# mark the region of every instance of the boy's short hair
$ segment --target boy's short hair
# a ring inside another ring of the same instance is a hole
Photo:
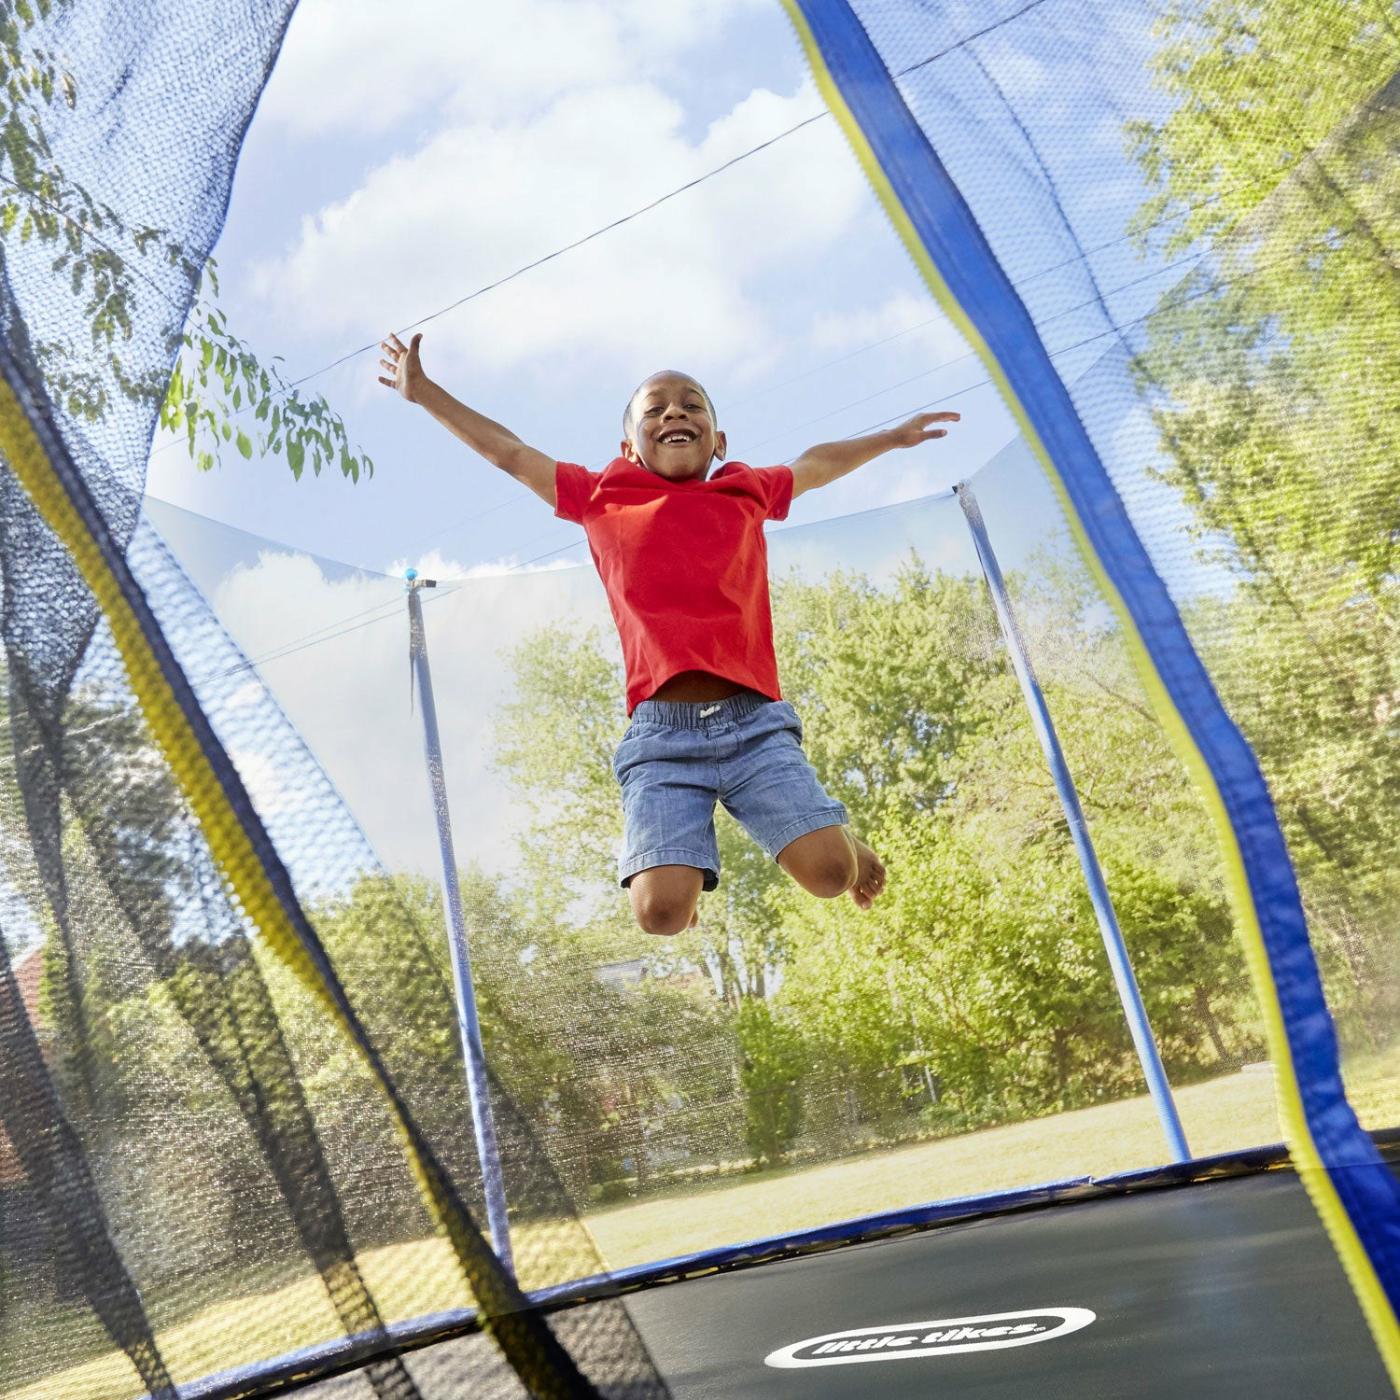
[[[702,384],[693,376],[681,371],[671,370],[661,370],[648,375],[634,390],[627,403],[623,418],[623,428],[625,436],[630,440],[633,428],[632,417],[632,409],[636,398],[643,388],[654,379],[663,376],[672,376],[685,379],[697,389],[704,400],[713,422],[718,427],[717,416],[712,399]]]

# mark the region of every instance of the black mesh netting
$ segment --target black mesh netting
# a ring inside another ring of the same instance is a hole
[[[1400,17],[1393,6],[1296,0],[1110,4],[1071,0],[968,6],[861,0],[853,6],[1025,305],[1227,708],[1260,759],[1287,839],[1343,1048],[1348,1090],[1371,1126],[1394,1121],[1394,1018],[1400,987],[1400,888],[1394,856],[1400,771],[1400,624],[1397,417],[1400,395]],[[1000,467],[975,480],[994,534],[1032,531],[1048,559],[1074,551],[1050,501],[1029,521],[1025,482]],[[1066,598],[1063,575],[1040,567],[1042,591]],[[1052,675],[1067,670],[1053,646],[1040,657]]]
[[[460,1053],[451,1044],[424,1052],[436,1004],[451,999],[416,910],[386,897],[373,910],[373,937],[393,944],[402,975],[392,1000],[356,959],[361,943],[327,926],[323,945],[285,894],[330,1004],[284,966],[221,864],[240,825],[271,887],[316,900],[376,870],[365,842],[282,716],[147,525],[137,526],[148,442],[199,273],[219,230],[239,145],[292,7],[285,4],[0,7],[7,108],[0,227],[3,227],[5,378],[14,397],[0,478],[4,739],[0,741],[0,1387],[8,1396],[133,1396],[226,1372],[217,1394],[256,1388],[237,1372],[291,1352],[356,1338],[362,1394],[664,1393],[618,1304],[575,1314],[564,1328],[596,1392],[537,1320],[490,1325],[513,1365],[479,1337],[481,1352],[448,1375],[437,1362],[417,1377],[390,1351],[384,1325],[445,1310],[521,1300],[472,1259],[464,1223],[457,1250],[430,1216],[415,1173],[426,1170],[449,1220],[480,1212],[480,1172],[464,1144]],[[525,1289],[601,1270],[564,1189],[508,1096],[496,1096],[515,1217],[515,1259]],[[97,539],[107,554],[86,577],[111,582],[106,605],[136,610],[124,656],[71,551]],[[203,778],[186,763],[178,777],[148,722],[154,709],[178,716],[203,746]],[[61,541],[27,494],[73,511]],[[167,638],[200,683],[201,709],[164,649]],[[245,800],[280,816],[279,852]],[[395,1124],[383,1087],[393,1084],[408,1114]],[[139,702],[128,676],[149,655]]]
[[[431,600],[434,669],[477,730],[445,734],[466,871],[465,891],[521,1285],[534,1290],[601,1271],[575,1201],[617,1265],[912,1203],[1164,1160],[1063,818],[1005,658],[955,501],[931,500],[793,533],[773,548],[779,660],[816,768],[892,865],[890,896],[871,919],[793,897],[731,825],[721,825],[725,883],[702,903],[700,926],[659,953],[633,932],[610,872],[619,815],[606,760],[623,721],[602,596],[576,574],[468,582]],[[971,5],[860,0],[854,7],[1023,299],[1228,708],[1260,757],[1289,842],[1344,1049],[1348,1087],[1367,1127],[1394,1126],[1399,682],[1397,28],[1394,7],[1295,0],[1148,5],[1052,0]],[[314,1394],[342,1397],[521,1393],[496,1341],[474,1334],[393,1360],[381,1328],[474,1306],[458,1253],[425,1205],[375,1067],[237,900],[127,678],[120,637],[6,461],[0,484],[5,719],[0,746],[0,1391],[16,1397],[133,1397],[216,1376],[198,1395],[249,1393],[266,1363],[360,1339]],[[418,732],[405,717],[404,640],[371,641],[403,623],[397,582],[323,571],[216,621],[195,545],[173,557],[139,498],[151,432],[195,285],[220,224],[237,148],[291,8],[284,4],[92,5],[0,5],[7,106],[0,169],[4,379],[168,638],[272,870],[282,870],[424,1150],[476,1219],[483,1219],[433,867],[401,833]],[[1085,809],[1194,1151],[1276,1140],[1263,1046],[1208,818],[1138,685],[1128,645],[1023,442],[973,478]],[[662,1393],[620,1303],[591,1304],[544,1321],[606,1395]],[[231,601],[279,558],[255,540]],[[508,802],[468,757],[498,751]],[[389,859],[381,867],[320,761]],[[530,622],[503,663],[498,622]],[[196,708],[165,669],[159,679],[173,708]]]

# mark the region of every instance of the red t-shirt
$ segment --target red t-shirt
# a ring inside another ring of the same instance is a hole
[[[671,481],[619,457],[600,473],[563,461],[556,466],[556,515],[583,525],[620,634],[626,670],[628,713],[672,677],[684,671],[710,672],[774,699],[781,698],[772,637],[764,521],[786,518],[792,495],[792,472],[785,466],[757,469],[738,463],[725,464],[705,480]]]

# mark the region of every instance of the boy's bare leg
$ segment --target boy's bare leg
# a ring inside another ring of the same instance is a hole
[[[643,931],[660,936],[673,935],[695,925],[698,919],[696,907],[703,884],[703,871],[692,866],[667,865],[649,868],[635,875],[628,886],[634,916]]]
[[[778,855],[779,865],[808,892],[823,898],[832,898],[848,891],[859,908],[868,909],[885,888],[886,869],[874,851],[843,826],[831,826],[808,833],[790,843]]]

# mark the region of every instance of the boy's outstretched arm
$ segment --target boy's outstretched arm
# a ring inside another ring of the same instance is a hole
[[[836,480],[888,451],[914,446],[946,435],[946,429],[931,427],[936,423],[960,421],[960,413],[944,412],[919,414],[898,426],[865,436],[822,444],[809,448],[792,462],[793,497]]]
[[[393,332],[380,345],[383,355],[379,365],[388,373],[379,375],[379,382],[397,391],[402,397],[425,408],[431,416],[482,457],[528,487],[552,508],[556,505],[555,482],[556,462],[546,454],[527,445],[510,430],[463,404],[425,374],[419,357],[421,334],[415,334],[407,347]]]

